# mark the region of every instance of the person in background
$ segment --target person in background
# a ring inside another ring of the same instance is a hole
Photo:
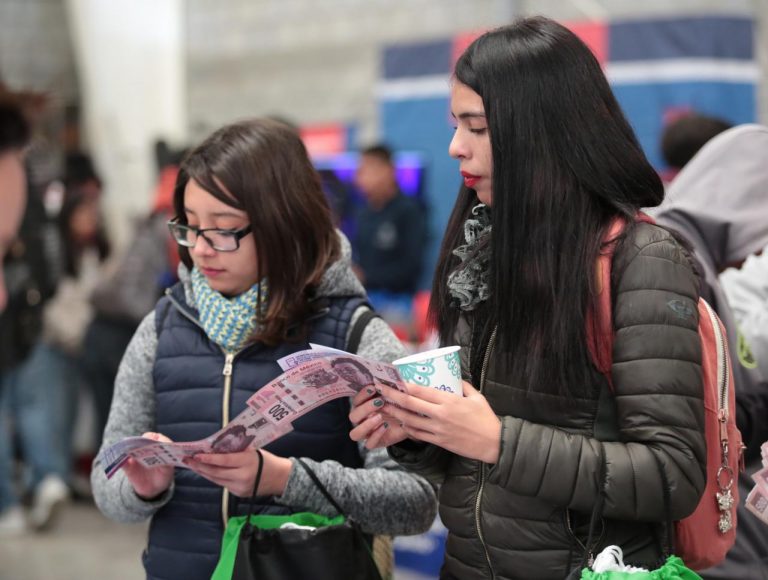
[[[82,364],[95,405],[94,438],[94,450],[100,446],[111,404],[115,380],[120,362],[131,339],[143,318],[152,311],[156,302],[166,288],[176,282],[179,259],[176,242],[169,235],[167,222],[173,215],[173,195],[183,151],[168,153],[167,164],[160,171],[150,211],[134,221],[132,237],[129,243],[105,268],[96,284],[91,297],[94,316],[85,332]]]
[[[101,264],[108,255],[109,245],[102,227],[99,205],[100,190],[89,186],[95,178],[89,173],[87,179],[80,169],[66,176],[67,190],[58,220],[64,259],[63,275],[54,294],[44,307],[42,335],[28,357],[18,367],[6,383],[3,395],[6,402],[4,406],[12,420],[20,442],[21,458],[30,471],[29,486],[33,491],[33,501],[28,520],[34,529],[44,530],[53,524],[61,505],[69,498],[72,467],[72,440],[77,413],[78,396],[81,379],[79,364],[85,330],[92,315],[89,298]],[[4,477],[13,477],[13,473],[3,473]]]
[[[443,346],[459,344],[465,397],[408,384],[408,394],[381,386],[382,396],[357,395],[350,418],[355,427],[350,436],[372,448],[388,445],[391,457],[439,485],[440,515],[449,531],[441,579],[564,579],[611,543],[620,547],[628,564],[654,570],[666,555],[661,542],[668,519],[678,520],[694,512],[705,486],[706,451],[697,304],[699,282],[686,250],[669,231],[638,219],[639,209],[660,204],[665,191],[625,118],[593,53],[573,32],[548,18],[530,17],[479,36],[458,59],[451,89],[451,112],[457,127],[448,152],[458,160],[464,181],[446,231],[433,286],[431,312]],[[612,244],[612,329],[601,330],[590,317],[600,302],[596,266],[610,239]],[[590,347],[610,333],[613,345],[612,386],[591,360]],[[669,301],[684,307],[681,316],[671,316]],[[623,228],[608,237],[616,224]]]
[[[768,246],[747,257],[741,266],[728,268],[720,274],[719,280],[738,326],[740,343],[736,346],[738,356],[749,364],[758,366],[763,376],[768,378]]]
[[[693,112],[688,112],[676,118],[664,127],[660,141],[661,153],[664,160],[667,165],[667,169],[663,175],[664,182],[670,182],[679,172],[708,141],[722,132],[732,127],[730,123],[722,119]]]
[[[4,260],[5,256],[16,238],[26,204],[27,188],[23,157],[24,149],[30,138],[30,129],[20,110],[14,106],[0,102],[0,206],[2,210],[0,214],[0,261]],[[4,270],[0,268],[0,312],[4,311],[7,304],[8,297],[3,274]]]
[[[206,438],[223,427],[246,408],[247,398],[281,374],[277,359],[316,344],[345,349],[357,322],[368,310],[364,290],[350,268],[348,241],[335,230],[318,176],[297,133],[280,122],[256,119],[225,126],[208,137],[183,161],[174,195],[175,218],[168,224],[181,250],[180,280],[141,322],[120,365],[102,449],[128,436],[142,435],[159,440],[191,441]],[[333,516],[336,512],[293,458],[303,457],[349,516],[358,522],[366,534],[414,534],[428,529],[436,514],[434,490],[424,478],[398,468],[383,450],[369,452],[349,439],[349,401],[339,399],[320,406],[293,422],[293,431],[264,447],[263,473],[254,512],[280,514],[306,510]],[[246,514],[255,481],[259,460],[253,448],[237,453],[197,455],[186,463],[191,469],[146,468],[132,458],[109,480],[102,465],[93,464],[92,481],[95,502],[106,516],[126,523],[152,519],[143,560],[147,578],[209,579],[215,567],[227,517]],[[369,359],[391,361],[403,353],[402,346],[384,321],[374,317],[363,327],[357,353]]]
[[[46,497],[39,483],[46,470],[54,445],[49,436],[45,407],[35,396],[36,391],[29,393],[20,388],[30,354],[42,331],[44,305],[55,289],[55,279],[45,239],[49,224],[42,198],[43,185],[29,178],[29,159],[25,152],[31,137],[33,123],[46,101],[38,95],[7,92],[0,82],[0,196],[3,210],[0,214],[0,253],[4,256],[0,287],[0,535],[22,534],[29,526],[19,498],[19,491],[32,491],[34,506],[39,507]],[[29,469],[27,474],[17,470],[15,450],[17,441]],[[21,209],[23,216],[17,235],[18,213]]]
[[[370,293],[380,292],[412,295],[417,289],[423,266],[423,259],[427,229],[424,209],[417,201],[403,194],[399,189],[391,150],[382,144],[363,149],[354,182],[367,202],[358,215],[356,236],[353,242],[356,273]]]
[[[738,505],[736,542],[721,565],[701,573],[707,579],[768,578],[768,528],[744,507],[744,499],[754,484],[749,475],[760,469],[760,444],[768,439],[768,382],[755,361],[750,345],[742,334],[731,306],[717,277],[727,267],[738,267],[750,256],[768,244],[768,165],[765,154],[768,150],[768,127],[757,125],[740,125],[721,133],[709,141],[682,170],[668,188],[668,200],[655,215],[658,223],[674,229],[685,237],[693,248],[698,270],[703,273],[702,295],[717,313],[726,328],[736,388],[737,423],[746,446],[745,456],[746,468],[739,478],[739,488],[742,500]]]

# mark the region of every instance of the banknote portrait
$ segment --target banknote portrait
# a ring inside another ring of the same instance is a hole
[[[254,435],[248,435],[245,426],[239,424],[235,424],[225,430],[211,443],[212,453],[232,453],[244,451],[254,439]]]
[[[353,358],[347,357],[338,357],[331,360],[331,365],[338,375],[348,382],[351,388],[357,392],[366,387],[374,385],[374,376],[365,365]]]

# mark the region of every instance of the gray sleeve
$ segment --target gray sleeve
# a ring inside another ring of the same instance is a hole
[[[127,348],[118,370],[112,403],[102,443],[102,449],[126,437],[140,435],[145,432],[155,430],[155,403],[152,373],[157,345],[154,311],[143,319]],[[117,521],[128,523],[143,521],[151,516],[171,498],[173,486],[155,501],[147,502],[137,496],[122,470],[118,471],[111,479],[107,479],[102,465],[95,463],[91,473],[91,482],[95,503],[106,516]]]
[[[389,362],[407,355],[406,350],[391,328],[383,319],[376,317],[369,321],[362,335],[356,354],[364,358],[385,362]],[[361,306],[354,313],[351,319],[346,339],[347,343],[356,322],[365,311],[370,310],[365,306]]]
[[[366,452],[363,469],[344,467],[336,461],[329,460],[318,462],[303,458],[347,515],[359,523],[365,532],[372,534],[401,535],[417,534],[428,530],[435,519],[437,508],[435,491],[425,479],[418,475],[402,470],[387,454],[385,448]],[[312,511],[331,516],[337,514],[301,466],[294,460],[288,483],[282,496],[275,498],[278,502],[296,507],[302,506]]]
[[[426,531],[433,523],[437,508],[436,496],[433,487],[419,475],[403,470],[388,455],[385,449],[367,450],[361,443],[360,452],[364,460],[364,469],[347,468],[335,461],[328,460],[321,462],[304,459],[346,514],[357,521],[368,534],[409,535]],[[357,353],[362,357],[389,362],[406,354],[404,347],[386,322],[379,318],[374,318],[365,327]],[[299,506],[328,515],[336,515],[334,510],[298,463],[293,459],[293,467],[284,493],[276,501],[287,505]],[[362,306],[354,313],[350,326],[350,332],[355,322],[367,308]]]

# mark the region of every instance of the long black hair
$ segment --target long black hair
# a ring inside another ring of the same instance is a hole
[[[590,390],[588,356],[585,335],[587,311],[595,293],[595,266],[603,232],[614,215],[633,216],[639,208],[660,205],[664,195],[662,183],[644,155],[609,86],[597,60],[586,45],[564,26],[544,17],[532,17],[486,33],[474,41],[457,61],[454,81],[472,88],[482,99],[489,129],[493,163],[491,261],[491,296],[487,307],[497,326],[498,345],[509,361],[511,374],[519,385],[531,390],[577,396]],[[459,264],[451,251],[462,242],[463,223],[478,200],[474,191],[462,186],[448,226],[437,267],[430,313],[444,343],[452,342],[459,315],[446,286],[448,276]]]

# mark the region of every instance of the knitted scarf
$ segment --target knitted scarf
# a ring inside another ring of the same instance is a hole
[[[464,224],[465,244],[458,246],[452,253],[462,261],[450,274],[447,281],[449,292],[455,305],[464,311],[474,310],[480,303],[488,299],[490,293],[489,286],[490,262],[491,208],[484,204],[479,204],[471,210],[471,215]]]
[[[267,301],[267,290],[266,279],[256,284],[244,293],[230,299],[225,297],[210,287],[206,279],[197,268],[193,268],[191,277],[193,291],[199,314],[199,321],[210,339],[229,351],[237,351],[245,345],[257,326],[257,310],[263,310]],[[260,286],[261,288],[261,305],[258,304]]]

